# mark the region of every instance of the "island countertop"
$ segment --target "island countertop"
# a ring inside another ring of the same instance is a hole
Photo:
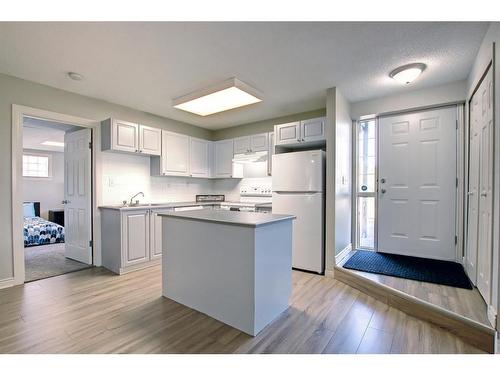
[[[286,220],[294,220],[296,217],[292,215],[283,215],[263,213],[222,210],[197,210],[195,211],[167,212],[159,214],[160,216],[171,217],[182,219],[202,221],[234,225],[255,227]]]

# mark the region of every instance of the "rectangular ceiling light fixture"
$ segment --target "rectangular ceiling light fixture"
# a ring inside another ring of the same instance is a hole
[[[41,143],[42,145],[49,146],[64,147],[64,142],[52,141],[45,141]]]
[[[202,116],[205,116],[244,106],[256,103],[261,102],[260,96],[256,89],[235,78],[231,78],[219,84],[210,87],[178,98],[173,100],[173,107]]]

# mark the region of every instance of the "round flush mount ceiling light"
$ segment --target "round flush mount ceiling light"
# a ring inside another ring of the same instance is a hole
[[[84,79],[83,75],[80,74],[75,72],[68,72],[67,74],[70,79],[77,81],[82,81]]]
[[[426,65],[422,63],[414,63],[399,67],[393,70],[389,75],[392,78],[400,83],[407,84],[411,83],[414,80],[426,69]]]

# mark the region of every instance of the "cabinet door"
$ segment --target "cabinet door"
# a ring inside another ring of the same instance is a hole
[[[190,175],[193,177],[209,177],[209,141],[204,140],[191,137],[190,140]]]
[[[301,121],[301,138],[302,142],[306,142],[315,141],[325,140],[325,118],[317,118],[308,120]]]
[[[269,134],[267,133],[260,133],[262,134],[258,134],[251,136],[251,151],[255,152],[260,151],[268,151],[268,140]]]
[[[162,210],[151,210],[150,219],[150,256],[151,260],[153,260],[161,257],[162,253],[162,217],[158,215],[173,210],[169,209],[164,209]]]
[[[269,142],[268,161],[268,175],[271,176],[272,174],[272,157],[274,154],[274,148],[275,144],[274,139],[274,132],[270,132],[272,133],[269,133]]]
[[[138,152],[138,124],[119,120],[112,119],[112,148],[113,150],[133,152]]]
[[[251,151],[251,138],[252,137],[248,136],[247,137],[243,137],[235,138],[234,141],[234,154],[243,154]]]
[[[150,225],[149,216],[149,210],[135,210],[122,213],[122,266],[125,267],[144,262],[149,261],[149,244],[150,238],[149,229]]]
[[[143,125],[139,125],[139,152],[150,155],[161,155],[161,129],[151,127]]]
[[[162,131],[162,153],[161,157],[162,161],[162,174],[166,175],[185,176],[189,176],[189,137],[185,135],[175,133],[166,131]]]
[[[214,152],[215,174],[216,178],[232,177],[233,163],[232,164],[233,154],[233,140],[226,140],[218,141],[214,143]]]
[[[281,145],[294,144],[300,142],[301,137],[300,132],[300,122],[293,122],[291,123],[275,125],[274,132],[276,145]]]

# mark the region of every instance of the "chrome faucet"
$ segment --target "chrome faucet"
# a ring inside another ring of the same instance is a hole
[[[131,197],[130,201],[130,205],[133,205],[133,199],[139,195],[143,195],[141,196],[144,197],[144,193],[142,192],[138,192],[138,193]],[[138,204],[138,199],[137,202]]]

